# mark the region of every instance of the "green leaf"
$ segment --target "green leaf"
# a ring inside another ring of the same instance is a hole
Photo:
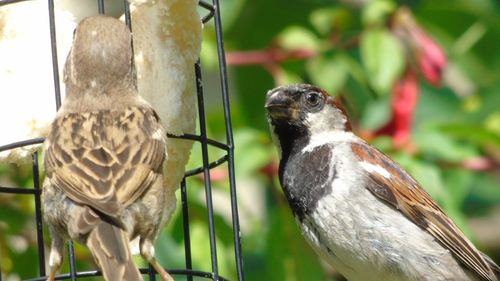
[[[280,42],[282,47],[292,50],[294,49],[298,49],[319,50],[319,40],[315,34],[310,30],[300,26],[290,26],[283,31],[278,35],[278,39]]]
[[[6,229],[7,227],[7,232],[12,233],[18,233],[24,228],[26,224],[29,220],[26,210],[20,206],[16,204],[5,204],[5,202],[3,207],[2,205],[2,210],[0,213],[0,223],[5,223]],[[12,198],[11,200],[16,203],[21,201],[21,196],[17,196]]]
[[[447,135],[435,130],[416,130],[413,135],[413,139],[418,146],[421,152],[434,157],[453,162],[459,162],[472,157],[478,156],[478,151],[469,144],[459,143]]]
[[[500,112],[494,112],[486,119],[485,123],[485,127],[489,130],[497,134],[498,135],[500,135]]]
[[[372,145],[378,149],[386,152],[391,150],[394,146],[392,137],[381,135],[383,136],[378,136],[378,137],[371,141],[371,145]]]
[[[212,40],[205,40],[202,42],[202,46],[200,54],[200,60],[204,67],[208,69],[214,69],[218,66],[217,55],[216,57],[217,52],[217,49],[216,42]]]
[[[255,175],[258,170],[268,164],[275,155],[271,152],[275,149],[269,145],[269,137],[260,131],[251,129],[242,129],[235,132],[234,141],[238,144],[235,148],[235,157],[240,165],[236,165],[236,172],[239,177]]]
[[[361,57],[371,85],[378,94],[386,94],[389,92],[397,78],[401,75],[404,65],[404,56],[402,47],[399,42],[391,33],[384,29],[374,29],[364,31],[361,37]]]
[[[375,130],[381,127],[388,122],[391,116],[390,104],[387,97],[371,101],[367,104],[363,115],[361,119],[361,126],[366,129],[371,130]]]
[[[256,49],[260,49],[268,45],[276,39],[276,35],[291,25],[300,26],[309,26],[309,13],[316,9],[333,5],[330,0],[315,1],[305,0],[296,1],[284,0],[252,0],[245,2],[232,26],[227,26],[227,31],[224,35],[227,43],[232,43],[234,47],[240,50]]]
[[[362,10],[362,20],[364,25],[367,26],[373,25],[377,25],[381,26],[381,25],[385,24],[387,16],[396,9],[396,5],[393,1],[385,0],[376,0],[374,1],[370,1],[368,5]]]
[[[443,171],[445,181],[449,195],[449,197],[457,206],[461,206],[464,202],[471,190],[473,186],[476,175],[472,172],[467,170],[459,169],[451,169]]]
[[[293,71],[288,71],[285,67],[283,68],[282,68],[278,78],[277,79],[279,83],[279,84],[283,85],[290,84],[295,84],[302,83],[304,82],[300,75],[299,75]]]
[[[226,29],[234,24],[234,22],[238,20],[241,12],[246,1],[247,0],[232,0],[230,1],[224,1],[224,4],[220,6],[221,17],[224,19],[224,24],[221,26]],[[207,11],[204,9],[200,9],[200,14],[203,16],[207,14]],[[213,21],[210,21],[209,24],[213,23]]]
[[[352,15],[349,10],[344,7],[327,7],[329,8],[318,9],[314,11],[310,14],[310,22],[319,33],[323,36],[329,36],[333,30],[344,29],[347,25],[351,23],[352,19]]]
[[[446,125],[440,126],[440,129],[449,134],[458,138],[467,140],[472,143],[484,146],[487,145],[493,145],[500,148],[500,136],[495,132],[483,127],[473,124],[450,124]]]
[[[493,207],[493,210],[500,205],[500,192],[498,192],[498,176],[491,174],[480,173],[475,173],[470,189],[470,194],[467,198],[465,202],[465,208],[467,213],[477,215],[483,214],[489,210]]]
[[[310,60],[307,65],[307,68],[310,75],[313,83],[326,90],[329,94],[335,95],[339,90],[343,88],[345,84],[348,77],[349,65],[346,60],[344,55],[337,55],[331,58],[324,56],[318,56]]]
[[[170,232],[164,229],[160,234],[156,241],[155,250],[157,260],[162,264],[166,265],[170,268],[181,268],[185,266],[185,255],[183,244],[177,244],[173,238]]]

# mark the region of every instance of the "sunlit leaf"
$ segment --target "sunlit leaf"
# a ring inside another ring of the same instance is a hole
[[[344,7],[327,7],[329,8],[318,9],[311,13],[310,20],[312,24],[318,32],[322,35],[327,36],[333,31],[338,29],[342,29],[352,22],[352,15],[349,10]]]
[[[478,156],[479,152],[470,145],[459,143],[455,140],[444,134],[434,130],[423,130],[414,132],[413,139],[418,146],[421,152],[436,158],[457,163],[466,159],[469,158]]]
[[[362,20],[365,26],[376,25],[383,25],[386,21],[388,15],[395,10],[396,6],[395,1],[385,0],[377,0],[371,1],[365,7],[362,12]]]
[[[243,129],[236,132],[234,137],[235,141],[238,145],[235,149],[235,156],[238,160],[239,165],[236,166],[237,174],[242,177],[249,176],[256,173],[263,167],[270,162],[274,155],[270,153],[273,148],[269,146],[269,135],[264,135],[261,131],[247,129]]]
[[[278,39],[284,48],[292,50],[296,49],[300,49],[319,50],[319,39],[313,32],[308,29],[298,26],[290,26],[278,35]]]
[[[404,65],[404,59],[403,50],[398,40],[390,33],[384,29],[371,29],[363,32],[360,44],[362,61],[364,65],[370,82],[373,88],[380,94],[387,94],[393,85],[395,81],[402,73]]]
[[[455,137],[466,140],[479,145],[493,145],[500,148],[500,135],[486,128],[479,126],[471,124],[450,124],[439,127],[444,131]]]
[[[387,98],[383,98],[374,101],[368,102],[363,115],[361,119],[361,126],[366,129],[371,130],[375,130],[381,127],[388,122],[391,117],[390,103]]]
[[[343,88],[346,82],[348,76],[349,68],[348,63],[343,55],[337,55],[332,57],[322,56],[318,56],[312,59],[308,63],[307,68],[314,84],[315,84],[326,90],[331,94],[334,95],[341,89]]]

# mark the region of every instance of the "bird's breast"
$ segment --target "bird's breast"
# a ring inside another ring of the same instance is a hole
[[[311,213],[316,207],[319,200],[331,192],[332,182],[336,175],[335,165],[332,161],[332,146],[325,144],[309,152],[303,153],[298,153],[293,155],[287,159],[281,176],[283,189],[293,212],[300,220],[307,214]]]
[[[422,230],[397,211],[372,195],[363,185],[363,181],[357,182],[342,176],[342,168],[338,168],[338,176],[332,183],[331,193],[318,200],[316,208],[299,222],[303,234],[315,250],[326,260],[350,280],[382,280],[386,281],[395,280],[469,280],[462,269],[449,252],[442,247],[431,235]]]

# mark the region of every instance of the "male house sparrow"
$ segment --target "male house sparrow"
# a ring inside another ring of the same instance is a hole
[[[349,280],[372,281],[411,280],[453,280],[457,281],[472,280],[499,280],[500,269],[490,258],[478,251],[453,222],[412,177],[390,158],[352,133],[347,116],[341,105],[324,91],[314,86],[298,84],[276,88],[268,92],[266,106],[269,121],[280,155],[279,178],[289,204],[305,237],[315,250]]]
[[[46,140],[44,162],[46,174],[43,190],[44,217],[49,226],[52,237],[52,242],[49,261],[50,273],[48,280],[54,280],[56,271],[62,266],[64,240],[73,239],[88,247],[106,280],[143,280],[130,255],[129,241],[139,235],[141,255],[152,264],[163,280],[173,280],[167,272],[159,265],[154,256],[154,243],[165,221],[165,193],[162,168],[165,157],[165,132],[156,113],[148,103],[138,95],[132,54],[131,35],[127,27],[117,19],[104,16],[96,16],[83,19],[76,28],[72,47],[66,61],[64,78],[66,87],[66,97],[52,124],[51,130]]]

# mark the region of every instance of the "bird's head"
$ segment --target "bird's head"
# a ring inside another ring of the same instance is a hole
[[[89,88],[105,87],[118,81],[133,77],[131,34],[126,25],[117,19],[106,16],[92,16],[84,19],[78,24],[75,30],[72,47],[67,59],[65,67],[65,82],[82,87]]]
[[[267,111],[268,120],[274,137],[279,141],[279,148],[284,150],[295,145],[306,145],[312,135],[329,132],[339,132],[350,131],[351,128],[344,109],[340,102],[318,87],[306,84],[295,84],[293,85],[281,86],[271,90],[267,94],[265,106]]]

